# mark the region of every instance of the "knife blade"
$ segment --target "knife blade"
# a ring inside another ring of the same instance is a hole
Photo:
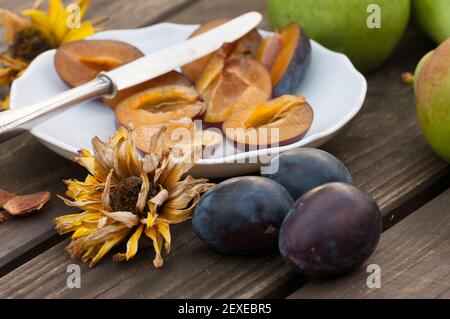
[[[95,80],[56,95],[44,101],[14,110],[8,110],[0,113],[0,142],[7,140],[15,136],[72,105],[103,96],[114,97],[118,91],[128,88],[164,74],[198,59],[219,49],[224,43],[235,41],[249,32],[259,24],[262,19],[261,13],[255,12],[249,12],[209,31],[165,49],[146,56],[108,72],[101,72]]]
[[[122,90],[164,74],[175,69],[180,66],[187,64],[212,52],[217,51],[225,42],[233,42],[245,35],[257,26],[260,22],[262,18],[261,14],[256,12],[249,12],[216,28],[171,47],[162,50],[134,61],[125,66],[101,74],[114,83],[116,90]]]

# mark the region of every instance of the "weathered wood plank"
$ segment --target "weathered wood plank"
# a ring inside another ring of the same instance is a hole
[[[263,0],[250,0],[242,1],[238,0],[220,1],[201,0],[193,4],[182,11],[169,17],[167,21],[171,22],[187,24],[199,24],[220,18],[227,17],[232,18],[240,14],[242,14],[248,11],[257,11],[262,13],[266,13],[267,1]],[[266,14],[263,20],[259,27],[263,29],[270,29]]]
[[[140,0],[127,1],[93,0],[90,12],[90,17],[101,17],[106,16],[110,18],[106,26],[108,29],[133,28],[140,27],[153,24],[164,20],[168,16],[183,9],[191,4],[196,2],[198,0],[160,0],[156,1]]]
[[[65,188],[62,179],[81,177],[84,173],[80,167],[58,156],[44,147],[34,138],[27,133],[0,145],[0,187],[21,194],[46,190],[51,191],[53,195],[64,193]],[[64,206],[55,196],[50,203],[40,212],[34,216],[23,219],[11,218],[0,227],[0,276],[29,259],[42,250],[51,246],[54,242],[63,239],[55,234],[51,220],[62,213],[73,211]],[[94,0],[90,11],[90,17],[110,16],[107,27],[112,28],[131,28],[146,25],[185,5],[189,4],[196,0],[173,0],[151,1],[144,0],[124,1]],[[17,12],[32,5],[34,1],[14,1],[0,0],[0,8],[6,8]]]
[[[84,172],[81,168],[49,151],[28,134],[24,134],[19,137],[0,145],[0,188],[19,194],[25,194],[48,190],[55,194],[61,194],[65,191],[62,180],[70,176],[81,177]],[[9,217],[7,222],[0,225],[0,275],[6,272],[18,262],[17,258],[44,243],[55,235],[51,221],[55,217],[66,211],[74,211],[64,206],[54,195],[50,202],[40,211],[28,217],[20,218]]]
[[[101,297],[146,297],[242,297],[281,296],[280,289],[290,285],[299,287],[305,280],[289,269],[277,255],[246,258],[235,258],[218,254],[207,249],[193,234],[189,223],[174,227],[174,248],[162,270],[153,270],[151,249],[146,249],[133,261],[127,264],[112,262],[109,257],[92,270],[82,265],[82,289],[69,289],[65,286],[66,266],[72,262],[62,253],[63,244],[54,247],[4,277],[0,281],[0,297]],[[426,191],[434,190],[438,181],[445,186],[442,181],[449,171],[448,164],[437,158],[426,144],[419,131],[414,110],[414,97],[411,88],[402,84],[398,76],[404,71],[413,69],[416,62],[431,46],[412,30],[405,38],[400,49],[384,67],[368,76],[369,84],[368,98],[361,113],[334,139],[324,148],[335,154],[347,164],[354,176],[356,184],[370,192],[380,204],[386,217],[390,219],[393,213],[402,215],[404,206],[417,207],[416,197]],[[260,7],[254,7],[253,1],[245,2],[234,0],[222,7],[215,1],[202,1],[195,4],[197,9],[183,11],[170,20],[176,22],[199,23],[199,12],[216,12],[214,17],[225,15],[233,16],[249,10],[261,8],[263,1],[258,2]],[[202,19],[208,19],[202,14]]]
[[[450,202],[450,190],[447,191],[430,202],[383,234],[377,251],[363,266],[349,276],[331,281],[313,281],[293,294],[288,298],[426,298],[450,298],[450,216],[449,212]],[[375,289],[368,288],[366,283],[368,274],[366,270],[369,264],[378,264],[381,269],[381,288]]]

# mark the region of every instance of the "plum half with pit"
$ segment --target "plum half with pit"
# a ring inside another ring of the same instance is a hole
[[[301,148],[287,151],[272,159],[271,164],[272,173],[265,176],[284,186],[295,200],[310,190],[327,183],[336,182],[353,183],[352,178],[350,173],[343,163],[331,154],[322,150],[310,148]]]
[[[197,91],[201,93],[207,104],[207,110],[203,120],[211,126],[221,127],[224,121],[234,113],[245,109],[246,105],[253,106],[264,102],[271,97],[272,88],[270,76],[266,69],[256,60],[249,58],[243,58],[226,60],[221,66],[218,65],[218,73],[208,69],[214,61],[214,56],[213,58],[197,84]],[[200,83],[210,83],[203,89],[198,87]],[[210,79],[210,76],[214,77]]]
[[[225,46],[232,47],[232,50],[227,57],[238,58],[248,56],[253,57],[259,49],[260,43],[262,38],[257,29],[254,29],[233,43],[226,43]],[[211,53],[182,67],[182,73],[189,78],[192,82],[196,83],[199,79],[202,73],[214,55],[216,53]],[[227,18],[221,18],[203,24],[191,34],[189,38],[194,37],[211,30],[229,21]]]
[[[132,45],[120,41],[104,40],[80,40],[82,41],[70,42],[60,47],[56,52],[54,61],[56,69],[62,80],[72,87],[81,85],[95,79],[100,71],[108,71],[133,61],[144,56],[144,54]],[[103,101],[114,110],[120,102],[134,94],[138,93],[145,90],[159,86],[174,85],[181,85],[189,87],[193,86],[191,82],[182,74],[176,71],[171,72],[121,91],[112,99],[103,98]]]
[[[163,124],[175,119],[186,118],[195,119],[202,115],[206,109],[206,105],[201,99],[200,95],[192,88],[181,85],[169,85],[167,86],[160,86],[142,91],[127,98],[119,103],[115,110],[116,118],[120,125],[127,127],[131,125],[135,128],[146,125]]]
[[[323,278],[333,277],[348,273],[362,264],[376,249],[382,230],[382,216],[379,208],[373,199],[367,194],[354,186],[343,183],[329,183],[310,191],[297,200],[284,221],[280,230],[279,247],[281,254],[288,264],[292,265],[299,272],[310,277]]]
[[[96,78],[99,72],[104,71],[109,71],[121,65],[126,64],[144,56],[142,52],[133,46],[123,42],[111,40],[80,40],[62,45],[56,52],[54,60],[55,67],[62,80],[72,87],[80,86]]]
[[[273,89],[273,97],[278,97],[287,94],[294,94],[297,90],[303,79],[311,63],[311,46],[309,37],[301,26],[297,23],[291,22],[273,36],[263,40],[256,56],[257,60],[267,67],[271,74]]]
[[[200,201],[193,215],[192,223],[194,231],[205,244],[218,252],[235,255],[245,255],[261,253],[274,249],[277,245],[278,235],[281,224],[292,205],[293,201],[288,192],[280,185],[266,178],[255,176],[251,177],[237,177],[221,183],[204,195]]]
[[[248,105],[240,111],[236,110],[223,124],[222,129],[225,135],[235,146],[246,150],[261,149],[291,144],[303,138],[310,128],[312,124],[314,116],[313,110],[304,97],[285,95],[273,100],[254,105]]]

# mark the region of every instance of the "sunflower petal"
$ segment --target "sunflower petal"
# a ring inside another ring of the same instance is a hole
[[[136,215],[130,212],[111,212],[103,211],[102,209],[101,213],[107,217],[115,221],[119,222],[129,228],[131,228],[135,226],[139,223],[139,217]]]
[[[145,208],[149,191],[150,191],[150,184],[149,179],[146,173],[142,172],[141,174],[142,186],[138,196],[138,199],[136,205],[136,211],[139,213],[143,212]]]
[[[111,169],[108,175],[105,183],[105,187],[102,194],[102,202],[104,209],[111,211],[110,198],[110,196],[111,182],[114,171],[115,170]]]
[[[101,201],[71,201],[59,195],[56,196],[65,202],[64,203],[68,206],[81,208],[85,210],[98,210],[102,209],[102,205]]]
[[[124,261],[124,260],[128,261],[133,258],[136,254],[138,250],[138,243],[144,229],[144,225],[142,223],[136,230],[135,232],[130,238],[127,243],[127,249],[126,253],[121,253],[117,254],[114,256],[114,260],[120,261]]]
[[[79,214],[74,214],[61,216],[54,219],[53,222],[55,226],[56,231],[60,234],[65,234],[74,231],[79,227],[83,227],[83,223],[94,221],[96,223],[103,217],[100,213],[87,211]]]
[[[161,236],[156,227],[152,227],[150,228],[145,228],[145,234],[153,241],[153,245],[155,252],[155,257],[153,261],[154,267],[157,268],[161,268],[163,265],[163,260],[161,255],[161,251],[162,245],[163,245]]]
[[[78,227],[74,233],[73,233],[71,237],[72,239],[76,239],[87,236],[96,230],[94,229],[93,229],[85,227]]]
[[[185,221],[191,217],[192,213],[200,199],[200,195],[197,195],[192,201],[191,205],[187,208],[183,209],[178,209],[167,207],[164,205],[161,212],[158,217],[158,220],[165,222],[169,224],[177,224]]]
[[[32,22],[32,25],[40,30],[45,34],[48,36],[53,37],[53,30],[52,23],[50,20],[49,16],[45,13],[39,10],[32,9],[30,10],[25,10],[21,12],[22,15],[30,18]]]
[[[61,44],[64,38],[69,30],[67,25],[68,15],[67,11],[65,9],[61,0],[49,0],[48,5],[48,13],[49,19],[53,27],[53,34],[57,39],[59,44]]]
[[[123,233],[119,233],[110,240],[106,241],[98,252],[97,254],[92,260],[90,264],[90,267],[94,267],[96,263],[114,247],[120,243],[124,238],[127,234],[127,232],[121,232]]]
[[[95,32],[94,28],[91,22],[86,21],[86,22],[81,23],[80,27],[78,28],[69,29],[68,31],[61,40],[61,44],[65,44],[67,43],[76,41],[81,40],[85,38],[94,34]]]
[[[159,233],[163,236],[165,243],[165,248],[167,253],[170,253],[171,241],[170,227],[169,225],[165,223],[162,223],[157,225],[157,229]]]
[[[77,0],[76,3],[80,8],[80,13],[82,19],[85,15],[88,9],[90,4],[90,0]]]

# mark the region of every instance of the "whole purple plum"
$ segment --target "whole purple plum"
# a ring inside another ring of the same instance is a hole
[[[284,221],[280,230],[279,245],[280,251],[285,260],[298,271],[305,275],[318,278],[335,276],[347,273],[359,266],[373,253],[378,243],[382,229],[382,216],[379,208],[373,199],[367,194],[355,187],[344,183],[329,183],[310,191],[297,200]]]

